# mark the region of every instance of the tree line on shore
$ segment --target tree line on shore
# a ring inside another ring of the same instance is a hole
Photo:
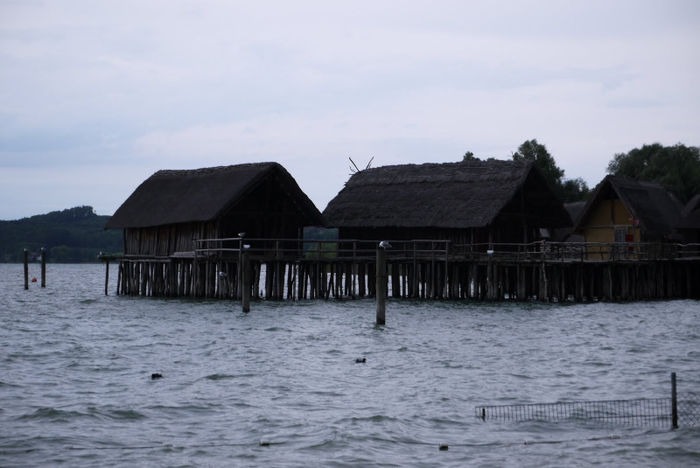
[[[674,194],[681,203],[685,204],[696,194],[700,194],[700,151],[698,147],[687,146],[681,143],[671,146],[664,146],[658,143],[644,145],[640,148],[635,148],[626,153],[615,154],[607,166],[607,173],[614,175],[625,176],[638,181],[655,182]],[[564,203],[586,200],[592,191],[582,178],[564,178],[565,171],[557,166],[555,159],[549,152],[544,144],[539,143],[535,138],[524,142],[512,156],[512,160],[528,160],[534,162],[554,191]],[[473,153],[468,151],[463,156],[463,161],[479,159]]]
[[[74,263],[95,262],[100,251],[107,253],[114,253],[122,251],[122,230],[104,230],[105,225],[110,216],[98,216],[90,206],[81,206],[13,221],[0,221],[0,262],[11,263],[23,261],[24,249],[28,249],[30,261],[38,260],[41,248],[45,248],[48,262],[63,263]]]

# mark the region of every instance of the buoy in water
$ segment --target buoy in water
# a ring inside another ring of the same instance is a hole
[[[439,450],[442,451],[447,451],[449,447],[447,444],[440,444],[439,446]]]
[[[36,283],[37,282],[37,278],[35,277],[34,276],[31,280],[32,283]]]
[[[162,374],[158,373],[152,373],[151,378],[152,380],[159,379],[163,377]]]

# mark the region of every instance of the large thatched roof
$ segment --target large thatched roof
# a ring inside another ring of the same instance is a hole
[[[220,216],[268,177],[275,177],[277,182],[286,195],[291,197],[300,210],[316,223],[322,223],[321,214],[311,201],[301,190],[291,175],[278,163],[269,162],[204,168],[192,170],[164,170],[158,171],[141,184],[119,208],[108,222],[105,228],[130,228],[158,226],[178,223],[212,221]]]
[[[586,205],[575,229],[579,230],[587,222],[587,218],[592,208],[596,206],[603,200],[609,199],[615,196],[621,200],[649,237],[656,238],[664,238],[672,234],[680,219],[682,206],[676,198],[660,185],[656,183],[636,181],[625,177],[608,175],[597,187]]]
[[[529,192],[538,192],[529,201],[537,199],[535,211],[540,212],[547,223],[541,226],[556,227],[570,225],[570,219],[561,203],[548,187],[543,177],[530,162],[493,160],[483,161],[476,160],[456,163],[434,163],[387,166],[363,170],[353,175],[342,190],[328,205],[323,213],[328,225],[338,227],[420,227],[443,228],[478,228],[490,225],[521,188],[527,184]]]

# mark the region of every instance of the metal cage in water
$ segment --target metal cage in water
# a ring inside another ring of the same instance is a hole
[[[675,428],[682,426],[696,426],[700,424],[700,401],[689,399],[678,399],[676,391],[676,374],[671,373],[671,396],[667,398],[651,398],[623,400],[579,401],[489,406],[476,406],[474,415],[483,421],[509,421],[513,422],[534,421],[554,422],[567,421],[593,421],[603,424],[645,426],[668,426]]]

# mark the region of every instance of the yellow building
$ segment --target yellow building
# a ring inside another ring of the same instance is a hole
[[[682,207],[675,197],[658,184],[654,183],[636,181],[618,176],[607,176],[597,187],[585,207],[573,231],[583,236],[585,243],[595,243],[587,247],[588,258],[608,258],[615,256],[622,258],[637,257],[642,246],[638,243],[662,242],[676,239],[675,228],[679,220]]]

